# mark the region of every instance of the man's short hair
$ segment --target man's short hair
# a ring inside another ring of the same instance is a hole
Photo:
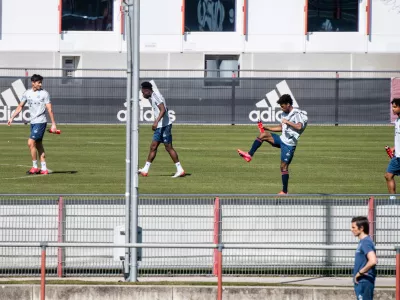
[[[35,74],[31,76],[31,82],[43,81],[43,77],[41,75]]]
[[[396,106],[400,106],[400,98],[393,98],[393,101],[392,99],[391,104],[395,104]]]
[[[149,89],[152,90],[152,84],[150,82],[146,81],[144,82],[142,82],[141,87],[145,89]]]
[[[279,105],[284,104],[288,104],[293,105],[293,101],[290,95],[289,94],[285,94],[281,96],[277,102]]]
[[[369,234],[369,222],[367,217],[361,216],[356,217],[352,218],[351,222],[354,223],[356,223],[357,228],[360,229],[362,227],[363,227],[363,231],[365,234]]]

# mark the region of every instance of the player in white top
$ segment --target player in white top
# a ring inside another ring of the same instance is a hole
[[[142,82],[141,87],[143,97],[149,100],[152,106],[154,115],[154,122],[151,129],[154,131],[153,138],[147,160],[144,167],[138,170],[138,173],[144,176],[148,176],[149,169],[156,156],[157,150],[160,143],[164,144],[166,150],[169,154],[176,166],[176,173],[171,177],[176,178],[185,176],[185,172],[181,165],[177,154],[172,145],[172,122],[169,116],[166,102],[162,95],[153,91],[152,84],[149,82]]]
[[[294,155],[298,140],[305,129],[307,125],[308,119],[305,112],[293,107],[293,101],[290,95],[286,94],[281,96],[277,102],[280,106],[283,112],[282,115],[282,124],[275,127],[263,127],[266,131],[261,133],[254,142],[249,152],[245,152],[239,149],[238,150],[239,155],[248,162],[250,162],[254,154],[261,145],[265,141],[273,146],[281,149],[281,162],[280,167],[281,171],[283,188],[279,194],[288,194],[288,189],[289,173],[288,169]],[[278,132],[283,131],[281,136],[267,131]]]
[[[398,117],[395,122],[394,146],[391,149],[395,155],[390,161],[386,170],[385,177],[387,184],[389,194],[396,194],[396,186],[394,178],[395,175],[400,175],[400,117],[400,98],[394,98],[391,102],[392,106],[392,110],[393,114],[397,115]],[[395,200],[395,196],[392,196]]]
[[[8,126],[10,126],[14,119],[22,110],[26,103],[28,103],[31,119],[30,117],[31,131],[28,141],[28,145],[31,154],[33,166],[27,173],[30,174],[41,174],[45,175],[49,174],[46,164],[44,148],[42,142],[45,131],[46,130],[47,122],[45,111],[47,110],[52,123],[51,130],[53,131],[57,130],[49,94],[49,93],[42,88],[43,77],[39,75],[35,74],[31,77],[32,88],[27,90],[23,95],[18,107],[16,109],[8,121]],[[41,169],[38,168],[37,155],[39,156],[41,163]]]

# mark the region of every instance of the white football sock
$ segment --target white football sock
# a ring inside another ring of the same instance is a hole
[[[182,172],[183,170],[182,166],[181,166],[180,162],[176,162],[178,163],[175,163],[177,170],[177,172]]]
[[[38,168],[38,164],[37,160],[33,160],[35,161],[32,161],[33,167],[34,168]]]
[[[151,165],[151,163],[150,162],[146,162],[144,167],[142,169],[143,172],[147,173],[148,172]]]
[[[46,171],[47,170],[46,163],[47,162],[41,162],[41,170]]]

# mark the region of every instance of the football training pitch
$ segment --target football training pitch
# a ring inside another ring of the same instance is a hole
[[[0,133],[2,137],[0,168],[0,193],[10,194],[31,193],[55,194],[102,193],[125,194],[125,127],[116,125],[60,125],[61,135],[45,133],[44,141],[48,168],[54,172],[49,175],[26,175],[26,171],[32,166],[27,144],[30,127],[21,125],[12,126],[0,126]],[[177,169],[161,144],[157,156],[150,169],[149,176],[139,178],[139,194],[276,194],[281,190],[280,159],[280,150],[272,147],[265,142],[248,164],[236,152],[237,148],[248,151],[258,132],[257,126],[218,126],[174,125],[173,130],[174,146],[187,175],[183,178],[171,178]],[[321,126],[308,126],[300,140],[290,170],[289,193],[296,194],[387,193],[386,183],[383,177],[389,160],[384,149],[385,145],[393,146],[394,130],[392,126]],[[139,148],[139,167],[142,167],[147,157],[152,131],[150,126],[145,125],[140,127]]]

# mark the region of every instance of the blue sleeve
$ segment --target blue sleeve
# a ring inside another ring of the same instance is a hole
[[[362,243],[361,248],[362,251],[366,256],[369,252],[374,251],[375,253],[375,247],[372,241],[370,240],[366,240],[365,243]]]

